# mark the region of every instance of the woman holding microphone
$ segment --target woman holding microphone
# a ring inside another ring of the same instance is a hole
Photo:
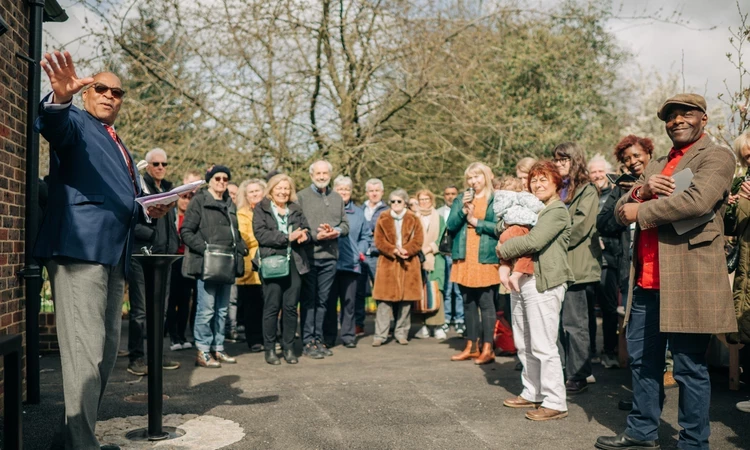
[[[465,182],[467,189],[461,201],[454,201],[447,223],[447,229],[453,238],[452,249],[453,266],[450,281],[458,284],[463,298],[467,333],[466,349],[450,358],[455,361],[474,359],[476,364],[486,364],[494,361],[493,341],[496,313],[494,301],[500,283],[499,272],[499,259],[495,251],[498,240],[495,231],[495,215],[493,209],[494,196],[491,188],[493,176],[491,169],[485,165],[477,162],[470,165],[465,172]],[[480,350],[480,336],[483,343]]]

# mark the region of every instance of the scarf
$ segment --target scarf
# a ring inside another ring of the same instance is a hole
[[[422,267],[424,270],[433,271],[435,267],[435,254],[438,251],[440,226],[440,214],[433,207],[426,209],[420,209],[420,217],[424,233],[423,247],[428,247],[433,251],[424,253],[425,258]]]
[[[391,208],[390,214],[394,221],[395,226],[396,230],[396,247],[401,248],[403,244],[402,231],[403,219],[406,214],[408,210],[405,208],[400,214],[396,214]]]

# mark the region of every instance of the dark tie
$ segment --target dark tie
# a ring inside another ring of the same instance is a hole
[[[133,184],[134,190],[137,193],[135,174],[130,158],[126,150],[122,144],[113,127],[104,123],[105,128],[109,134],[115,142],[120,150],[124,158]]]

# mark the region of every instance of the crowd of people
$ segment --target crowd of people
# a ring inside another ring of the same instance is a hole
[[[43,65],[54,91],[43,100],[38,128],[52,146],[50,197],[58,207],[47,212],[35,255],[46,261],[57,307],[67,417],[62,432],[67,448],[99,448],[93,429],[121,330],[117,320],[125,279],[130,284],[129,372],[145,376],[143,271],[129,252],[148,247],[153,253],[183,253],[182,263],[172,269],[166,316],[171,351],[194,350],[196,366],[217,369],[238,359],[226,353],[225,341],[245,341],[251,352],[264,352],[266,364],[298,364],[294,341],[301,339],[303,357],[313,360],[332,357],[338,345],[353,350],[365,335],[365,298],[372,297],[378,303],[371,341],[374,348],[391,342],[407,346],[411,337],[445,340],[451,328],[466,340],[463,350],[449,357],[479,365],[494,363],[496,353],[517,353],[523,391],[504,401],[506,407],[526,410],[526,418],[537,422],[568,417],[567,397],[585,392],[594,380],[591,364],[601,363],[605,368],[618,368],[618,318],[623,317],[633,392],[625,432],[596,440],[597,449],[656,449],[666,383],[679,385],[680,448],[708,448],[710,384],[706,354],[712,335],[726,335],[728,341],[750,343],[750,301],[747,299],[750,179],[733,182],[738,160],[744,168],[750,160],[750,132],[736,138],[734,153],[714,143],[706,133],[706,100],[694,93],[667,98],[657,114],[674,146],[666,157],[654,158],[654,143],[646,136],[626,136],[612,147],[619,166],[615,171],[602,154],[587,160],[583,148],[573,142],[561,142],[540,159],[521,158],[513,174],[495,175],[487,164],[474,162],[465,169],[463,179],[443,188],[443,206],[428,188],[410,194],[397,186],[386,194],[384,183],[375,177],[365,182],[366,201],[357,206],[351,177],[336,174],[328,160],[309,165],[310,185],[298,187],[288,174],[272,172],[265,179],[247,179],[237,185],[228,166],[215,164],[204,173],[187,172],[183,183],[205,178],[206,188],[182,195],[174,207],[153,207],[144,212],[130,203],[136,196],[167,191],[168,153],[155,148],[147,154],[143,176],[112,126],[124,94],[118,77],[110,73],[77,79],[69,54],[46,55]],[[740,261],[734,278],[734,295],[728,277],[723,235],[737,236]],[[510,318],[514,348],[498,348],[497,329]],[[596,304],[602,316],[603,349],[596,348]],[[88,308],[70,307],[81,291],[90,300]],[[84,111],[71,105],[72,96],[83,89]],[[95,227],[97,236],[91,243],[74,237]],[[81,373],[98,380],[96,385],[77,385]],[[86,330],[87,342],[81,347],[81,324],[98,324]],[[180,365],[165,357],[163,369],[176,369]],[[69,168],[80,165],[83,172],[103,177],[86,177]],[[749,370],[748,352],[742,353],[745,370]],[[100,165],[88,172],[94,158]]]

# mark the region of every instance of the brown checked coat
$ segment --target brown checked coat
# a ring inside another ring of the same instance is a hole
[[[387,209],[379,217],[375,227],[374,236],[374,243],[380,254],[378,259],[373,291],[374,300],[395,302],[420,300],[422,295],[422,281],[421,264],[417,254],[422,249],[424,234],[420,220],[412,213],[407,211],[403,218],[402,233],[402,246],[410,256],[405,260],[395,256],[396,244],[396,229],[395,222]]]
[[[640,204],[635,237],[637,243],[640,230],[658,227],[659,243],[660,291],[660,331],[665,332],[717,334],[737,331],[737,324],[734,312],[732,294],[728,279],[723,244],[723,215],[735,168],[735,159],[729,149],[713,144],[708,136],[704,135],[684,155],[674,170],[674,174],[689,167],[694,175],[691,185],[687,190],[669,197],[650,200]],[[716,214],[714,219],[680,236],[674,230],[672,222],[702,216],[712,211]],[[661,173],[667,162],[667,156],[650,163],[632,189],[637,189],[652,175]],[[630,273],[630,290],[625,322],[629,319],[637,256],[634,255]],[[618,208],[625,203],[632,202],[631,192],[618,200]]]

